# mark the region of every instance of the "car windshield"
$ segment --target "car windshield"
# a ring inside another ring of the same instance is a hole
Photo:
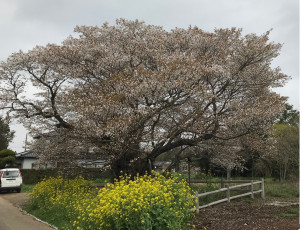
[[[17,171],[4,171],[3,176],[1,177],[6,178],[15,178],[19,176],[19,172]]]

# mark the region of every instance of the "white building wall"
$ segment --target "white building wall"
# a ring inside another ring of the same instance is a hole
[[[24,159],[22,163],[22,169],[32,169],[33,162],[34,164],[36,161],[36,159]]]

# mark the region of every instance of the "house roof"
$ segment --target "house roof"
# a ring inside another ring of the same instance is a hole
[[[34,152],[27,151],[23,151],[25,152],[18,153],[16,154],[16,158],[37,158],[36,154],[32,153]]]

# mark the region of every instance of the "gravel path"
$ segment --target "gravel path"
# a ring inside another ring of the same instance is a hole
[[[16,229],[25,230],[53,230],[53,228],[43,223],[38,221],[31,216],[24,214],[18,206],[22,204],[28,199],[28,195],[25,193],[0,193],[0,230],[18,230]]]

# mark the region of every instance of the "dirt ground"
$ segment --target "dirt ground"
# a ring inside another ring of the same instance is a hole
[[[28,195],[25,193],[0,193],[0,230],[12,230],[16,229],[29,230],[53,230],[53,228],[47,224],[37,220],[32,216],[26,214],[17,207],[21,205],[28,199]]]
[[[211,230],[284,230],[296,230],[300,229],[299,221],[299,217],[297,213],[295,214],[299,208],[299,203],[298,199],[283,199],[269,200],[256,199],[252,202],[248,200],[234,201],[227,203],[221,204],[201,210],[196,216],[193,222],[195,229],[200,230],[204,229]]]
[[[5,199],[14,205],[14,206],[19,207],[20,207],[28,201],[29,197],[28,193],[17,193],[13,192],[11,193],[2,192],[0,193],[0,197],[1,197]]]

